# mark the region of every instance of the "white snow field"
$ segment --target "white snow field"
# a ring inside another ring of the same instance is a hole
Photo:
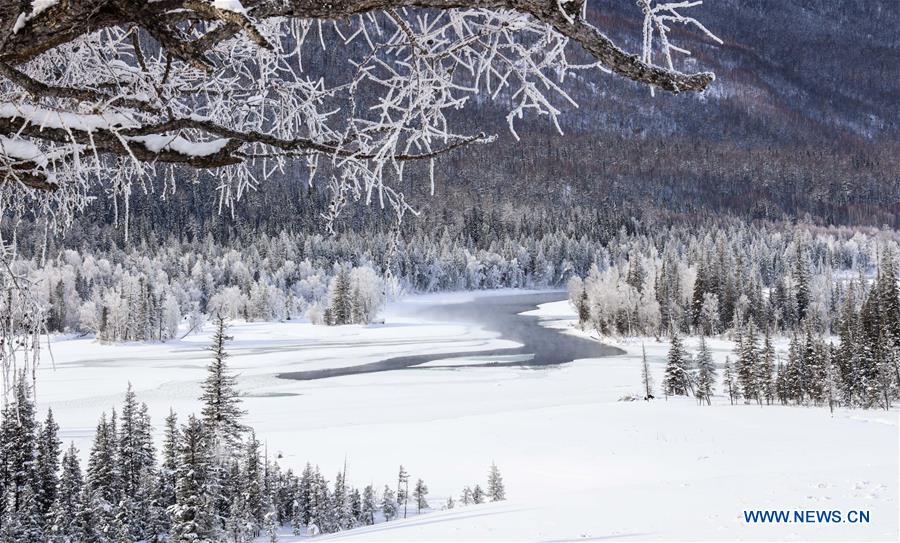
[[[299,323],[233,323],[230,361],[246,399],[247,420],[282,466],[300,469],[308,461],[319,465],[331,482],[347,458],[350,484],[394,484],[399,463],[429,484],[431,505],[436,509],[466,485],[485,484],[489,464],[496,461],[505,479],[508,501],[453,509],[321,537],[325,540],[386,541],[755,540],[898,540],[898,411],[829,410],[824,408],[731,405],[720,389],[712,407],[699,407],[692,398],[623,402],[621,396],[639,393],[641,340],[621,345],[629,354],[537,369],[518,367],[432,367],[337,377],[306,382],[275,379],[277,372],[345,366],[373,362],[389,356],[485,349],[514,345],[477,326],[422,321],[412,314],[415,307],[465,301],[481,294],[414,296],[387,308],[384,325],[328,327]],[[158,431],[171,406],[183,417],[199,408],[196,399],[205,368],[210,329],[201,334],[163,344],[102,345],[90,339],[59,339],[53,342],[54,364],[46,356],[38,373],[38,399],[41,409],[53,407],[64,440],[74,440],[85,457],[99,413],[120,402],[129,380],[149,407]],[[868,511],[868,523],[747,523],[744,510],[831,511]],[[547,325],[569,331],[575,315],[566,302],[545,304],[534,313]],[[667,344],[644,339],[658,385],[661,376]],[[727,341],[711,342],[717,362],[731,353]],[[452,363],[478,362],[477,357]]]

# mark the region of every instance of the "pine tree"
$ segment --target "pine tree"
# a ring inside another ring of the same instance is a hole
[[[60,463],[60,452],[61,442],[58,437],[59,428],[53,417],[52,410],[48,410],[47,418],[41,428],[37,446],[36,479],[35,486],[37,494],[36,498],[41,515],[46,518],[49,514],[51,507],[56,499],[59,481],[58,474]]]
[[[483,503],[485,499],[485,495],[482,489],[479,484],[476,484],[472,491],[472,504],[478,504]]]
[[[381,508],[385,521],[389,521],[395,518],[397,514],[397,504],[395,495],[392,489],[386,484],[383,492]]]
[[[165,420],[165,428],[161,461],[158,473],[157,498],[161,507],[167,509],[176,503],[176,488],[178,457],[178,450],[181,437],[177,422],[177,415],[172,409]]]
[[[590,307],[588,298],[588,294],[586,289],[582,289],[581,294],[578,301],[578,310],[579,324],[584,325],[590,321]]]
[[[362,504],[362,524],[366,525],[370,525],[374,524],[374,513],[376,509],[376,502],[375,491],[372,485],[367,485],[363,491]]]
[[[331,314],[334,324],[340,325],[352,323],[352,299],[350,273],[348,266],[341,266],[333,281],[331,289],[331,305],[330,303]]]
[[[699,351],[697,357],[697,383],[696,394],[699,404],[706,402],[707,405],[711,405],[711,396],[714,391],[716,379],[716,371],[711,354],[706,343],[705,337],[701,336],[700,339]]]
[[[776,396],[775,385],[773,379],[773,374],[775,366],[775,361],[776,355],[769,328],[767,328],[765,333],[763,347],[759,355],[758,371],[756,377],[756,386],[760,393],[761,397],[765,398],[766,404],[772,404]]]
[[[465,486],[461,494],[460,499],[461,504],[465,506],[472,504],[472,490],[469,486]]]
[[[353,488],[349,495],[349,506],[350,512],[348,528],[352,528],[363,524],[363,499],[359,489]]]
[[[49,534],[53,542],[75,541],[78,533],[77,520],[82,507],[81,495],[84,484],[77,449],[72,443],[62,457],[62,471],[59,481],[54,503],[49,514]]]
[[[667,359],[667,364],[665,370],[663,385],[667,395],[688,395],[688,390],[693,388],[689,380],[687,356],[680,339],[676,333],[671,339],[671,344]]]
[[[240,407],[241,400],[236,389],[236,377],[230,373],[226,362],[228,355],[225,349],[225,342],[229,339],[226,333],[227,326],[224,319],[219,315],[216,319],[216,328],[211,349],[214,358],[207,369],[207,376],[202,389],[201,400],[204,405],[202,412],[204,426],[210,433],[215,445],[230,449],[238,445],[246,428],[239,422],[245,413]]]
[[[737,351],[737,379],[743,398],[747,401],[754,399],[761,403],[759,390],[757,386],[757,378],[759,374],[759,350],[757,340],[756,328],[751,318],[742,334],[739,342],[736,347]]]
[[[275,510],[271,510],[265,514],[263,522],[264,530],[266,536],[266,540],[270,543],[277,543],[278,539],[278,530],[277,513]]]
[[[262,528],[264,513],[264,493],[261,487],[262,479],[262,468],[260,456],[260,442],[255,438],[255,434],[252,430],[247,442],[244,463],[244,481],[246,486],[244,494],[244,498],[248,521],[253,527],[249,530],[254,537],[258,537]]]
[[[88,481],[84,486],[80,500],[80,507],[76,522],[76,536],[73,540],[82,543],[105,543],[109,542],[106,529],[108,522],[106,518],[108,514],[108,505],[96,492]]]
[[[0,463],[2,467],[2,487],[5,488],[4,511],[6,515],[17,515],[23,511],[26,491],[32,492],[34,488],[28,489],[36,482],[36,468],[35,464],[36,450],[36,423],[30,388],[26,374],[23,371],[16,376],[13,399],[7,403],[2,412],[2,422],[0,422],[0,443],[3,447],[0,451]]]
[[[808,306],[810,302],[809,273],[806,261],[803,254],[801,244],[797,242],[793,274],[793,279],[795,287],[794,291],[797,311],[797,321],[800,322],[805,319]]]
[[[426,497],[428,493],[428,489],[427,486],[422,479],[418,479],[415,485],[413,493],[417,507],[417,514],[420,514],[422,509],[428,509],[428,503]]]
[[[291,520],[292,535],[300,535],[303,533],[302,528],[304,524],[302,517],[302,510],[299,499],[295,499],[292,503]]]
[[[178,451],[178,462],[176,470],[176,504],[169,510],[172,521],[169,540],[173,543],[209,543],[218,540],[212,510],[212,498],[207,491],[209,470],[213,461],[206,438],[207,434],[201,421],[192,415],[183,429]]]
[[[311,505],[313,501],[313,485],[314,473],[311,465],[307,463],[301,475],[298,491],[298,501],[300,524],[305,525],[309,524],[311,516]]]
[[[119,477],[118,473],[115,443],[115,413],[109,420],[103,412],[97,427],[88,462],[86,485],[92,489],[88,498],[83,502],[83,506],[93,523],[91,528],[101,534],[111,534],[114,517],[114,509],[119,497]]]
[[[38,498],[38,494],[35,485],[35,481],[29,481],[21,491],[19,509],[14,516],[13,522],[15,526],[14,529],[15,536],[13,540],[17,543],[43,543],[47,540],[44,531],[44,518]]]
[[[229,507],[228,516],[225,525],[226,536],[231,543],[245,543],[251,541],[251,534],[248,533],[248,522],[246,509],[242,494],[238,494],[233,497]],[[301,535],[298,531],[294,535]]]
[[[117,444],[117,457],[121,491],[119,514],[123,525],[133,539],[141,540],[148,538],[151,522],[151,514],[155,514],[153,501],[155,472],[155,452],[153,444],[152,429],[146,405],[137,403],[136,396],[129,382],[123,406]]]
[[[492,502],[505,500],[505,487],[499,469],[493,462],[488,473],[488,497]]]
[[[339,472],[336,477],[335,481],[333,498],[334,502],[334,514],[337,524],[337,528],[341,530],[352,528],[352,517],[350,513],[347,490],[345,482],[345,472]]]

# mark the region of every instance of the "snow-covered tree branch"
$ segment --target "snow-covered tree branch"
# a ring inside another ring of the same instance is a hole
[[[476,94],[509,96],[509,126],[526,112],[546,115],[555,123],[562,103],[574,103],[563,88],[567,72],[585,67],[570,64],[567,54],[576,43],[595,59],[597,67],[650,86],[673,92],[704,90],[714,78],[712,73],[684,74],[672,64],[667,22],[700,23],[671,15],[696,3],[655,6],[639,3],[652,24],[641,56],[626,52],[586,19],[585,0],[347,0],[328,2],[296,0],[163,0],[151,3],[110,0],[37,0],[27,3],[0,0],[0,190],[18,192],[16,200],[3,200],[3,210],[21,203],[29,211],[48,206],[70,212],[98,186],[109,194],[129,193],[132,182],[166,178],[166,191],[174,188],[176,166],[215,172],[225,204],[298,157],[310,170],[330,178],[335,202],[326,219],[332,221],[349,198],[407,209],[408,205],[395,187],[408,161],[430,159],[464,145],[491,140],[490,136],[456,130],[446,113],[466,106]],[[304,69],[304,54],[336,45],[352,69],[327,78]],[[655,66],[650,51],[656,33],[667,64]],[[64,193],[51,198],[36,193]]]

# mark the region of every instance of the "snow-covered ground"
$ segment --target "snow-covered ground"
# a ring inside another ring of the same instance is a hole
[[[898,540],[898,412],[837,410],[833,415],[821,408],[733,406],[720,394],[711,407],[700,407],[690,398],[620,403],[621,396],[639,393],[641,340],[621,344],[628,354],[539,369],[515,367],[426,368],[374,373],[302,382],[275,379],[277,372],[363,364],[391,356],[497,348],[511,344],[474,325],[422,322],[412,311],[426,304],[465,302],[473,293],[415,297],[388,307],[383,326],[316,327],[306,323],[236,323],[231,327],[230,360],[245,396],[248,420],[282,465],[299,469],[307,461],[318,464],[332,480],[347,458],[351,485],[392,483],[402,462],[413,478],[425,478],[435,508],[469,484],[484,483],[492,460],[502,469],[509,501],[466,507],[322,537],[366,541],[534,540],[545,541],[606,539],[663,540]],[[38,381],[40,407],[53,406],[65,439],[72,439],[86,453],[99,412],[120,402],[129,380],[159,426],[171,406],[183,416],[198,409],[196,398],[207,360],[209,331],[167,344],[100,345],[89,339],[59,339],[53,343],[54,365],[45,357]],[[744,522],[743,510],[816,510],[869,510],[870,523],[804,524],[753,524]],[[547,325],[570,331],[574,316],[566,302],[546,304],[535,312]],[[647,338],[644,342],[658,385],[668,345]],[[732,353],[730,343],[711,342],[717,362]]]

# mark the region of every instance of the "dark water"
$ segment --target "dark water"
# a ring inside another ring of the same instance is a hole
[[[522,347],[451,353],[427,354],[394,357],[373,363],[349,367],[282,373],[279,378],[299,380],[311,380],[338,376],[403,369],[411,369],[428,362],[458,358],[473,359],[473,363],[454,367],[501,366],[545,366],[562,364],[578,359],[624,354],[620,349],[566,334],[541,326],[537,317],[523,316],[518,314],[533,309],[539,304],[563,300],[567,296],[562,292],[549,292],[480,297],[468,302],[427,307],[411,314],[431,322],[461,322],[477,324],[488,330],[499,333],[501,338],[521,343]],[[512,361],[491,360],[491,357],[511,357],[528,359]]]

